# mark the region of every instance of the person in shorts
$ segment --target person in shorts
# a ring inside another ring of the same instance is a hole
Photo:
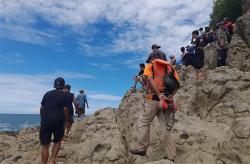
[[[88,101],[87,102],[87,97],[84,93],[84,91],[82,88],[79,92],[81,93],[77,96],[76,101],[76,102],[78,106],[78,110],[75,112],[78,114],[78,118],[81,118],[79,117],[85,116],[85,106],[86,104],[88,109],[89,108]]]
[[[76,100],[74,94],[70,92],[71,88],[71,87],[68,83],[66,86],[65,84],[63,91],[65,92],[66,100],[67,107],[69,110],[69,125],[70,123],[69,127],[70,126],[68,130],[67,128],[66,135],[67,137],[68,135],[68,134],[71,128],[73,123],[74,123],[74,111],[73,104],[74,104],[76,111],[78,108],[78,104],[77,106]]]
[[[66,102],[66,97],[64,91],[63,93],[63,89],[65,82],[63,78],[60,77],[54,80],[54,87],[55,89],[50,91],[45,94],[41,102],[40,113],[41,122],[39,136],[41,145],[42,145],[41,155],[42,161],[43,164],[47,164],[49,156],[49,147],[52,140],[52,133],[53,135],[53,141],[54,143],[52,151],[51,162],[53,164],[57,163],[56,162],[57,155],[60,149],[61,145],[61,141],[64,135],[64,127],[65,125],[68,130],[69,128],[69,117],[68,113],[69,113]]]

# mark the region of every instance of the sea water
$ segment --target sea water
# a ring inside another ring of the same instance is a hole
[[[40,115],[36,114],[0,114],[0,131],[17,131],[23,128],[34,127],[39,126],[40,124]]]

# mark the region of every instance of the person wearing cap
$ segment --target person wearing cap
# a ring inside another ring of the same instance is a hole
[[[63,91],[64,86],[65,82],[63,78],[60,77],[55,79],[54,83],[54,87],[55,89],[48,92],[44,95],[42,100],[41,102],[40,113],[41,123],[39,135],[41,145],[42,145],[41,155],[42,161],[43,164],[47,164],[49,156],[49,146],[51,141],[52,133],[53,135],[53,140],[54,144],[52,150],[51,163],[54,164],[56,163],[56,158],[61,146],[61,141],[64,135],[64,127],[65,125],[68,130],[69,128],[69,113],[66,102],[66,97],[64,92]]]
[[[165,53],[160,50],[161,46],[160,46],[157,44],[153,44],[151,48],[152,48],[152,52],[150,53],[146,62],[149,63],[149,61],[151,58],[156,56],[160,59],[167,61],[167,59]]]
[[[173,124],[168,124],[173,121],[169,121],[174,117],[171,117],[171,110],[164,111],[163,106],[161,102],[172,100],[175,93],[168,95],[165,93],[160,91],[157,84],[154,79],[155,77],[154,75],[155,71],[153,68],[153,61],[156,59],[161,59],[160,55],[156,55],[148,58],[148,64],[147,64],[144,71],[144,75],[148,84],[149,88],[147,91],[146,100],[145,99],[144,109],[141,111],[138,123],[138,132],[137,143],[134,149],[130,149],[130,153],[136,155],[145,156],[147,149],[149,145],[150,131],[150,125],[153,121],[157,115],[161,131],[160,139],[162,148],[166,150],[166,158],[174,162],[176,155],[176,146],[175,142],[171,136],[171,129],[173,126]]]
[[[217,53],[218,51],[217,60],[217,67],[224,66],[226,65],[227,52],[228,48],[227,41],[227,36],[224,30],[225,30],[224,28],[224,24],[225,23],[221,22],[219,24],[219,29],[217,31]]]
[[[87,97],[84,93],[84,91],[82,88],[79,92],[81,93],[77,96],[76,101],[76,102],[78,106],[78,110],[75,112],[78,114],[78,118],[81,118],[79,117],[85,116],[85,106],[86,104],[88,109],[89,108],[88,101],[87,102]]]

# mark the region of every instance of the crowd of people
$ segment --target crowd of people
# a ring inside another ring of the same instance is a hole
[[[173,97],[178,89],[180,88],[179,79],[177,72],[178,65],[182,64],[187,67],[192,66],[196,69],[196,80],[203,80],[205,75],[204,64],[204,58],[205,56],[203,48],[209,44],[216,42],[217,44],[217,65],[218,67],[226,65],[227,52],[228,48],[228,44],[230,44],[234,30],[232,22],[227,18],[216,25],[216,30],[213,31],[210,27],[201,28],[192,32],[191,43],[185,47],[181,47],[181,60],[177,62],[175,55],[170,56],[170,62],[168,62],[165,53],[160,50],[160,46],[156,44],[151,45],[152,51],[149,55],[146,63],[148,65],[140,64],[140,72],[134,78],[135,82],[132,92],[136,87],[137,82],[141,83],[142,88],[146,90],[146,100],[144,108],[141,112],[139,119],[137,143],[134,149],[129,152],[135,155],[145,156],[149,145],[150,125],[156,115],[162,130],[161,146],[163,146],[166,151],[166,158],[174,162],[176,155],[176,146],[175,142],[171,137],[171,129],[174,124],[174,112],[179,109],[173,100]]]
[[[149,145],[150,129],[150,124],[157,115],[162,131],[161,141],[163,146],[166,151],[166,158],[174,162],[176,155],[176,146],[175,142],[171,137],[171,130],[175,122],[174,115],[175,111],[178,110],[178,106],[173,100],[174,95],[180,87],[179,78],[177,71],[178,65],[182,64],[186,66],[193,66],[196,70],[196,79],[200,80],[204,79],[204,53],[203,48],[209,44],[217,41],[217,48],[218,52],[217,63],[218,67],[226,65],[226,61],[228,45],[231,41],[234,28],[232,22],[226,18],[217,24],[217,28],[214,32],[210,27],[201,28],[192,32],[192,37],[190,45],[181,48],[181,60],[177,62],[176,55],[170,55],[170,61],[168,61],[165,53],[159,49],[162,47],[157,44],[152,45],[152,51],[149,55],[146,61],[147,64],[141,63],[139,66],[141,71],[134,78],[134,84],[132,87],[132,91],[136,90],[137,83],[140,83],[146,92],[146,98],[144,106],[144,110],[142,110],[139,118],[137,143],[134,149],[129,152],[135,155],[145,156]],[[68,136],[69,132],[74,121],[74,111],[73,104],[78,118],[82,118],[85,114],[85,106],[89,107],[84,90],[79,90],[80,94],[75,98],[74,94],[70,92],[71,86],[65,83],[64,79],[62,77],[55,79],[54,84],[55,89],[46,93],[41,101],[40,116],[41,114],[40,138],[40,142],[42,146],[41,155],[43,164],[47,164],[49,156],[49,146],[51,142],[51,138],[53,133],[53,140],[54,144],[52,150],[51,163],[56,164],[56,158],[61,146],[61,142],[64,136]]]
[[[203,48],[206,46],[214,42],[218,43],[217,44],[217,65],[218,67],[226,65],[226,61],[228,48],[228,44],[230,44],[234,30],[234,28],[233,24],[228,18],[224,18],[224,20],[216,24],[216,30],[214,31],[209,27],[205,27],[205,31],[201,28],[192,32],[192,36],[191,45],[187,45],[186,47],[181,47],[181,62],[178,62],[186,66],[192,65],[197,71],[196,76],[196,80],[200,80],[204,79],[204,54]]]
[[[53,140],[54,144],[52,150],[51,163],[54,164],[56,163],[56,158],[61,146],[61,142],[64,136],[68,136],[69,132],[74,121],[74,111],[73,104],[75,107],[75,112],[78,116],[79,120],[80,119],[85,116],[85,106],[89,107],[86,96],[83,89],[79,90],[80,94],[75,98],[74,94],[70,92],[71,86],[68,84],[65,85],[65,82],[63,78],[59,77],[60,78],[55,79],[54,84],[55,89],[50,91],[45,94],[41,102],[40,112],[41,120],[40,131],[39,136],[42,147],[41,154],[43,164],[47,164],[49,156],[49,146],[51,142],[51,138],[53,134]]]

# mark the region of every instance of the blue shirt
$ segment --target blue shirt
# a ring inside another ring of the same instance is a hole
[[[86,95],[82,93],[81,93],[77,96],[76,100],[77,104],[78,104],[79,108],[85,108],[85,104],[88,104]]]

